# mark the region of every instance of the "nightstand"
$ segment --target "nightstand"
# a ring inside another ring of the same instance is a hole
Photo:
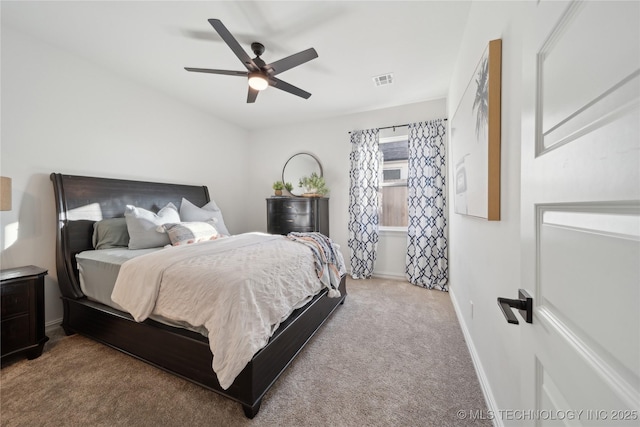
[[[28,359],[35,359],[41,355],[44,345],[49,340],[44,331],[44,277],[47,273],[47,270],[34,266],[20,267],[0,270],[1,326],[0,324],[1,340],[0,344],[1,362],[9,356],[24,353]]]

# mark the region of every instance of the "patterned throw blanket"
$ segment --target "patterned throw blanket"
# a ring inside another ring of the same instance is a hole
[[[346,274],[345,264],[339,246],[326,236],[318,232],[291,232],[286,236],[292,240],[303,244],[309,247],[314,254],[316,271],[321,282],[329,289],[328,296],[332,298],[336,298],[341,296],[340,292],[338,289],[342,275]]]

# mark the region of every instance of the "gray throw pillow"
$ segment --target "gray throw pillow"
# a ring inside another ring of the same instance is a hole
[[[127,247],[129,243],[129,236],[126,221],[123,217],[121,218],[110,218],[95,222],[94,225],[94,230],[92,238],[93,247],[98,250],[101,249],[108,249],[122,247]]]
[[[212,200],[204,206],[200,208],[183,197],[180,208],[180,217],[182,221],[189,222],[213,222],[213,224],[220,234],[229,236],[230,234],[224,223],[222,213],[214,201]]]

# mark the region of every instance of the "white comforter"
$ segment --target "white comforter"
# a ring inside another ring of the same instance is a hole
[[[226,238],[183,246],[171,247],[127,261],[121,267],[112,295],[112,300],[131,313],[136,321],[143,321],[152,313],[175,321],[186,322],[195,328],[204,326],[207,331],[213,357],[213,368],[223,389],[227,389],[257,351],[264,347],[278,326],[293,310],[306,304],[323,286],[315,271],[313,254],[307,247],[283,237],[258,233],[247,233]]]

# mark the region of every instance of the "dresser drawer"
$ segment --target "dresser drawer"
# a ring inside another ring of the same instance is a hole
[[[274,214],[293,214],[308,215],[311,211],[310,203],[306,200],[299,201],[295,200],[285,200],[274,203],[270,203],[268,207],[270,212]]]
[[[307,224],[308,220],[300,223],[293,221],[291,222],[275,222],[268,225],[268,233],[273,234],[280,234],[285,235],[292,231],[299,232],[310,232],[315,231],[313,225]]]
[[[287,215],[283,214],[277,221],[285,227],[289,229],[304,227],[309,228],[313,228],[313,219],[311,215],[291,214]]]
[[[27,313],[29,310],[29,300],[30,302],[29,288],[28,284],[23,282],[24,283],[16,283],[3,286],[1,292],[1,310],[3,319],[14,315]]]

